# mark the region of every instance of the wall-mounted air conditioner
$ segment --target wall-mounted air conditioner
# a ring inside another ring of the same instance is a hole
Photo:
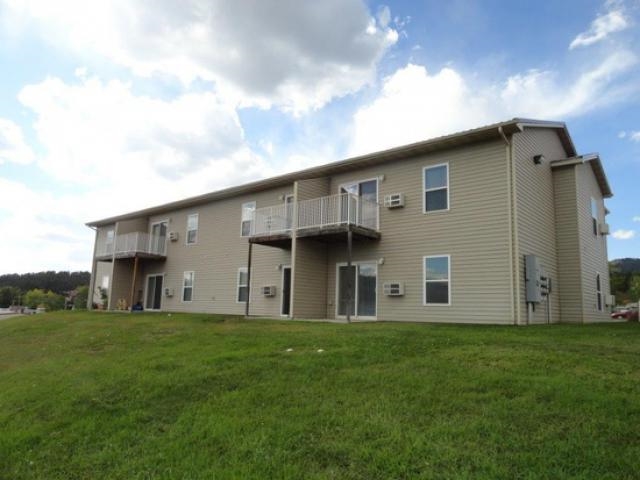
[[[615,301],[615,297],[614,295],[606,294],[605,297],[605,302],[606,306],[615,306],[616,302]]]
[[[170,232],[169,233],[169,240],[173,242],[177,241],[179,237],[178,232],[172,231]]]
[[[267,297],[271,297],[275,296],[276,292],[276,287],[274,286],[263,286],[262,288],[262,292],[263,296]]]
[[[384,200],[384,206],[390,209],[395,208],[399,208],[404,207],[405,203],[404,193],[395,193],[391,194],[385,195]]]
[[[400,282],[388,282],[383,284],[383,291],[384,295],[389,296],[404,296],[404,283]]]
[[[607,235],[610,233],[610,229],[609,224],[605,223],[600,223],[599,228],[601,234],[603,235]]]
[[[174,290],[173,288],[165,287],[164,290],[164,295],[167,297],[173,297],[174,295]]]

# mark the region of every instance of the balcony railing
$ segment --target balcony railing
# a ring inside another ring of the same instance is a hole
[[[144,254],[156,256],[166,256],[166,236],[151,235],[144,232],[133,232],[128,234],[117,235],[114,242],[105,242],[98,245],[96,257],[107,257],[114,256],[119,257],[128,256],[132,256],[136,254]]]
[[[286,204],[256,209],[254,213],[254,219],[251,232],[253,236],[272,235],[289,232],[294,228],[301,229],[320,228],[341,225],[354,225],[374,230],[379,230],[379,205],[374,201],[369,200],[363,197],[347,193],[342,193],[298,202],[297,215],[297,222],[294,222],[294,204]]]

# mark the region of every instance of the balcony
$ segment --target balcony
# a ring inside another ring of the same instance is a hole
[[[376,239],[380,237],[379,228],[379,205],[375,202],[350,193],[342,193],[298,202],[296,211],[293,204],[286,204],[256,209],[253,218],[250,242],[285,247],[290,244],[290,240],[294,231],[297,237],[315,237],[319,240],[326,241],[341,241],[347,231],[351,230],[355,236]]]
[[[96,258],[100,260],[110,260],[114,258],[133,258],[133,257],[162,259],[166,257],[166,236],[151,235],[144,232],[134,232],[126,234],[117,235],[114,242],[102,242],[97,245]]]

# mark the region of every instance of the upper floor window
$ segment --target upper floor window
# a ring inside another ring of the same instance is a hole
[[[186,244],[190,245],[191,244],[195,244],[197,241],[198,224],[199,216],[198,214],[192,214],[187,217]]]
[[[255,201],[251,202],[247,202],[242,204],[241,222],[241,236],[247,236],[251,235],[252,227],[253,215],[255,211],[256,207],[256,202]]]
[[[598,311],[602,311],[603,307],[603,301],[601,285],[601,279],[600,274],[596,274],[596,293],[597,309]]]
[[[598,234],[598,207],[597,202],[595,198],[591,197],[591,208],[592,224],[594,236]]]
[[[193,271],[185,271],[183,278],[183,283],[182,302],[191,302],[193,295],[194,273]]]
[[[424,201],[424,213],[449,209],[449,166],[448,163],[424,168],[423,173]]]
[[[450,305],[451,301],[450,280],[450,255],[441,255],[439,256],[426,256],[423,258],[424,280],[424,305]]]

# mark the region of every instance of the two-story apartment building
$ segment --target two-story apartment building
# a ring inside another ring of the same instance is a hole
[[[609,286],[604,199],[612,195],[598,155],[578,155],[565,123],[517,119],[366,155],[89,223],[96,231],[90,302],[100,303],[101,290],[109,310],[141,302],[146,310],[224,313],[286,318],[519,324],[554,322],[591,322],[608,320],[607,306],[612,303]]]

